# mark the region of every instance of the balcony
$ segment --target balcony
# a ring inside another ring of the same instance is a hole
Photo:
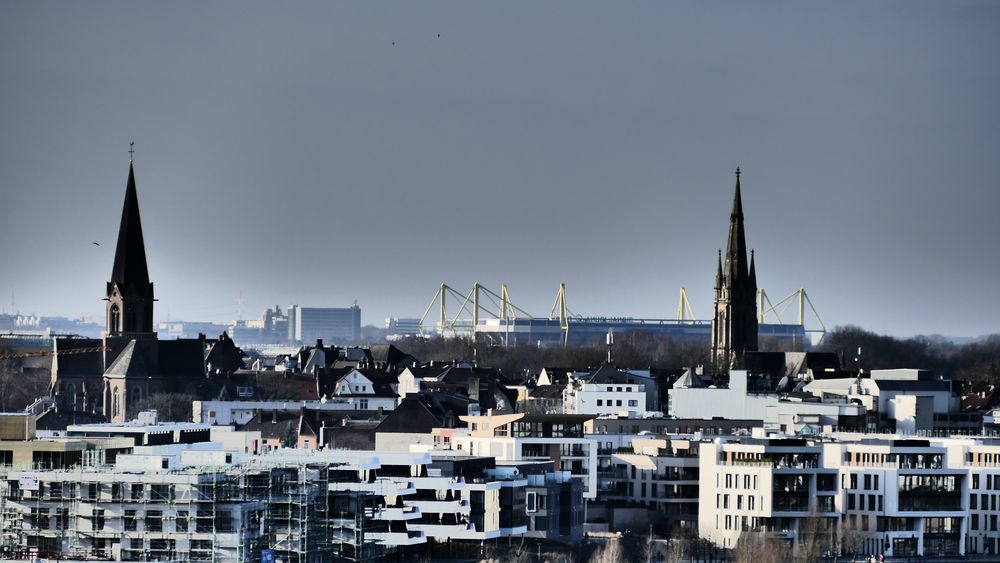
[[[808,512],[809,508],[809,496],[805,493],[782,493],[781,496],[775,496],[772,501],[772,510],[775,512]]]
[[[389,521],[400,521],[418,519],[421,515],[421,511],[415,506],[380,508],[376,510],[375,517],[380,520]]]
[[[467,501],[462,500],[446,501],[418,500],[412,500],[404,499],[404,504],[408,507],[414,507],[422,514],[469,514],[471,509]]]
[[[370,539],[383,546],[395,546],[414,545],[421,544],[426,542],[426,537],[424,531],[412,530],[401,532],[376,532],[365,534],[366,540]]]

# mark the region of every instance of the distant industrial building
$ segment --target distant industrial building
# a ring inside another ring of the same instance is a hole
[[[405,336],[422,335],[421,319],[417,318],[409,318],[387,317],[385,320],[385,328],[392,335]]]
[[[288,310],[289,339],[296,342],[313,342],[317,340],[336,341],[355,341],[360,338],[361,316],[360,306],[355,305],[345,308],[330,308],[302,307],[298,305],[292,305]]]

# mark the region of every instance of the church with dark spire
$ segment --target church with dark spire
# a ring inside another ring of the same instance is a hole
[[[134,163],[130,159],[128,176],[111,276],[105,288],[106,329],[100,339],[60,337],[54,339],[50,392],[56,404],[55,415],[65,421],[96,419],[118,422],[130,420],[145,398],[158,393],[183,393],[195,396],[204,395],[208,387],[206,355],[215,343],[202,337],[195,339],[159,340],[153,329],[154,291],[149,274],[138,200]]]
[[[712,357],[719,372],[727,372],[731,368],[741,366],[746,352],[756,351],[758,343],[757,287],[754,254],[751,249],[748,261],[740,181],[740,171],[737,167],[735,192],[731,214],[726,251],[724,257],[720,249],[715,282],[715,304],[712,325]]]

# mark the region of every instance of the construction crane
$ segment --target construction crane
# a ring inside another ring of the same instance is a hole
[[[7,360],[19,359],[57,355],[65,355],[103,352],[107,348],[104,346],[58,350],[43,350],[27,352],[0,354],[0,361]]]

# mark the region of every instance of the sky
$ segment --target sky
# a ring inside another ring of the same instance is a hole
[[[345,306],[358,301],[365,324],[382,325],[386,316],[419,317],[442,281],[464,292],[476,281],[496,290],[505,282],[516,306],[546,317],[562,281],[573,314],[674,318],[679,288],[685,287],[697,318],[710,318],[717,249],[725,243],[737,165],[741,168],[748,245],[756,249],[758,281],[773,301],[803,286],[827,327],[849,324],[892,335],[937,334],[972,336],[1000,331],[1000,219],[1000,63],[1000,2],[460,2],[170,3],[10,1],[0,7],[0,308],[34,314],[102,318],[128,169],[128,143],[134,139],[136,175],[157,320],[232,320],[240,309],[251,318],[270,305]]]

